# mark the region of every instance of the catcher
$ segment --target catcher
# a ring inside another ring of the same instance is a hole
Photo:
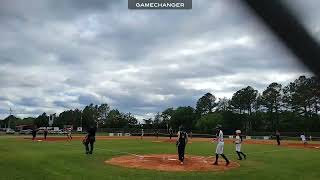
[[[182,165],[184,164],[184,157],[185,151],[185,147],[188,142],[188,135],[184,130],[183,126],[180,126],[179,129],[178,136],[176,144],[176,146],[178,149],[178,154],[181,166]]]

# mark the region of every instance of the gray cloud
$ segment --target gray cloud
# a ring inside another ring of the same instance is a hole
[[[127,0],[98,0],[90,1],[81,0],[33,1],[3,0],[0,7],[0,37],[2,41],[0,45],[0,117],[5,117],[8,109],[12,106],[19,115],[37,115],[43,112],[52,113],[74,108],[81,108],[90,103],[108,103],[113,108],[118,108],[122,111],[130,112],[140,117],[147,117],[168,107],[185,106],[194,106],[198,98],[207,92],[212,92],[219,97],[230,96],[237,90],[249,85],[261,91],[271,82],[277,81],[285,84],[303,74],[310,73],[271,36],[238,2],[221,0],[213,1],[193,1],[193,9],[184,11],[141,11],[127,10]],[[307,22],[315,27],[316,22]],[[315,28],[314,32],[320,32]]]

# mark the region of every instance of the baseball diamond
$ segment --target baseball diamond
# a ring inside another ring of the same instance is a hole
[[[195,179],[206,179],[210,178],[223,179],[230,179],[239,178],[254,179],[258,178],[269,179],[274,179],[268,172],[272,172],[277,173],[277,177],[281,179],[293,179],[298,178],[317,179],[317,172],[314,168],[319,165],[319,161],[315,161],[311,164],[307,162],[318,157],[320,143],[313,142],[306,145],[293,140],[283,140],[280,147],[276,145],[276,141],[272,140],[267,140],[243,139],[242,146],[248,157],[246,160],[238,160],[238,156],[234,151],[235,147],[234,142],[235,139],[225,139],[224,152],[231,162],[227,167],[222,158],[217,166],[212,165],[215,160],[215,145],[211,143],[212,138],[193,138],[186,146],[185,164],[181,165],[176,150],[175,144],[176,136],[170,141],[170,137],[159,137],[159,143],[153,143],[155,137],[150,136],[142,138],[139,136],[123,136],[119,137],[103,136],[100,135],[96,136],[96,147],[93,154],[84,156],[81,148],[81,142],[84,136],[74,135],[71,140],[64,136],[48,136],[46,140],[42,137],[36,137],[36,141],[32,141],[32,137],[6,136],[0,136],[0,150],[3,158],[0,159],[1,177],[5,179],[34,179],[34,173],[37,178],[50,179],[66,178],[71,179],[85,178],[110,179],[117,177],[124,179],[138,178],[145,179],[155,178],[158,179]],[[297,168],[305,168],[304,173],[296,173]],[[91,169],[89,174],[83,170],[89,168]],[[45,169],[42,162],[46,162]],[[11,168],[14,165],[15,169]],[[287,172],[285,175],[283,171]]]

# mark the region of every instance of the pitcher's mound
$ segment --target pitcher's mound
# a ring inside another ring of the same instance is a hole
[[[223,171],[240,167],[239,163],[234,162],[230,162],[228,166],[225,165],[225,161],[221,160],[218,165],[212,165],[214,159],[213,157],[195,156],[185,156],[184,164],[182,166],[178,159],[177,155],[163,154],[151,154],[149,155],[142,155],[132,156],[134,155],[116,157],[109,160],[105,161],[105,163],[124,167],[133,168],[147,169],[151,170],[168,171]]]

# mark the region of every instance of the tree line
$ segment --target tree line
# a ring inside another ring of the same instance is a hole
[[[55,118],[52,126],[62,128],[66,125],[72,125],[74,128],[79,127],[84,127],[86,128],[92,126],[96,126],[99,128],[130,128],[134,127],[138,125],[138,120],[130,113],[125,113],[121,112],[117,109],[113,109],[111,110],[108,104],[95,105],[91,104],[86,106],[83,110],[76,109],[72,110],[67,110],[62,112],[57,116]],[[27,125],[41,127],[49,127],[49,115],[45,113],[45,112],[37,117],[30,117],[21,119],[12,115],[9,116],[0,122],[1,127],[7,126],[10,120],[10,127],[13,128],[19,125]]]
[[[176,130],[180,125],[184,125],[187,129],[191,129],[209,133],[213,132],[214,127],[218,124],[222,124],[224,128],[232,132],[236,129],[242,129],[245,133],[260,132],[273,132],[276,130],[291,132],[298,131],[306,131],[313,132],[320,131],[319,109],[320,105],[320,82],[318,78],[312,77],[300,76],[299,78],[285,86],[281,84],[274,82],[269,85],[261,92],[250,86],[245,87],[235,92],[231,98],[221,98],[217,99],[213,94],[208,92],[198,99],[195,108],[189,106],[185,107],[172,108],[168,108],[161,113],[158,113],[153,120],[149,118],[149,125],[152,121],[155,127],[172,127]]]
[[[157,129],[168,129],[171,127],[176,130],[182,124],[187,130],[193,130],[205,133],[210,133],[217,124],[222,124],[224,128],[230,130],[241,129],[247,133],[254,132],[263,132],[279,130],[284,131],[320,131],[319,109],[320,103],[320,81],[315,77],[300,76],[299,78],[285,86],[278,83],[274,82],[269,85],[261,92],[250,86],[245,87],[235,92],[231,98],[221,98],[217,99],[213,93],[207,93],[198,99],[194,107],[189,106],[171,107],[157,113],[153,118],[145,119],[140,122],[130,113],[125,113],[121,112],[117,109],[110,109],[109,104],[94,105],[92,104],[88,105],[82,110],[77,109],[64,111],[57,116],[54,122],[53,126],[73,125],[75,127],[87,127],[93,125],[98,126],[98,128],[134,128]],[[29,125],[35,125],[39,127],[48,126],[48,115],[44,113],[35,118],[30,117],[28,118],[20,119],[12,115],[1,121],[1,128],[10,120],[12,127],[20,124]]]

